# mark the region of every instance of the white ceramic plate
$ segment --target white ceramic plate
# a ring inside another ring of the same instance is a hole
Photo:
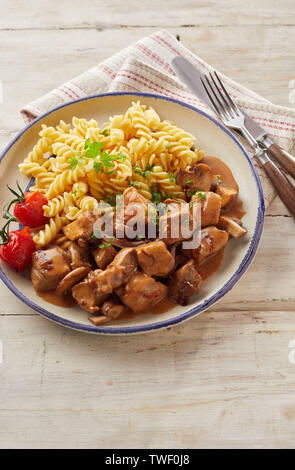
[[[150,94],[130,93],[115,93],[89,97],[72,102],[55,109],[35,120],[16,136],[0,156],[0,172],[1,176],[0,195],[1,208],[8,201],[9,195],[6,184],[14,186],[17,179],[24,188],[28,182],[27,178],[19,172],[17,166],[31,149],[38,139],[38,133],[42,124],[55,126],[61,119],[68,122],[75,116],[89,119],[94,118],[101,124],[107,121],[109,116],[124,113],[134,100],[139,100],[144,104],[153,106],[162,119],[168,119],[196,136],[197,146],[205,150],[205,155],[213,155],[223,160],[231,169],[240,189],[240,196],[243,201],[246,213],[243,222],[249,233],[240,240],[231,240],[226,247],[221,268],[202,288],[186,307],[178,306],[164,313],[156,315],[152,313],[128,319],[118,320],[101,327],[95,327],[88,319],[88,314],[77,306],[70,308],[63,308],[49,304],[36,295],[28,276],[18,274],[1,261],[0,277],[13,293],[33,309],[49,319],[68,327],[87,332],[107,334],[125,334],[145,332],[174,325],[195,316],[211,306],[228,292],[236,283],[247,269],[255,254],[260,240],[263,226],[264,208],[262,189],[254,168],[246,152],[234,136],[219,123],[198,109],[175,100]]]

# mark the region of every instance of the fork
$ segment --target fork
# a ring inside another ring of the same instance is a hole
[[[255,151],[254,155],[260,163],[269,177],[279,196],[291,213],[295,218],[295,187],[280,169],[269,157],[265,149],[261,148],[255,138],[249,132],[245,126],[245,117],[241,109],[237,106],[229,95],[215,70],[214,75],[209,73],[210,80],[205,74],[205,80],[201,79],[205,91],[216,113],[220,118],[225,126],[235,129],[240,131]]]

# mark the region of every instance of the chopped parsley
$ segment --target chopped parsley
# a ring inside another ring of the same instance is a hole
[[[166,145],[165,149],[168,150],[171,145],[172,144],[167,144],[169,145]]]
[[[101,151],[103,147],[103,143],[101,142],[91,142],[89,138],[85,141],[84,150],[85,148],[85,155],[87,158],[91,158],[93,159],[100,155]]]
[[[115,194],[111,196],[107,196],[104,198],[104,202],[113,206],[115,206],[116,202],[116,196]]]
[[[107,129],[105,129],[100,133],[106,137],[109,135],[109,129],[105,128]]]
[[[74,171],[77,167],[79,165],[83,163],[83,157],[78,155],[77,155],[69,158],[68,162],[70,165],[71,170]]]
[[[134,171],[135,173],[141,175],[139,176],[147,177],[149,175],[153,168],[150,164],[147,164],[145,170],[143,171],[138,164],[136,166],[135,164]]]
[[[170,182],[174,184],[175,186],[176,184],[176,180],[174,174],[171,172],[168,173]]]
[[[217,185],[220,185],[221,183],[221,176],[219,175],[215,175],[217,179]]]
[[[205,193],[206,192],[199,191],[196,193],[197,197],[198,197],[203,201],[204,201],[206,196]]]
[[[194,195],[198,192],[200,191],[198,190],[200,189],[196,188],[191,191],[187,193],[188,198],[189,197],[192,197]]]
[[[159,192],[158,192],[156,187],[154,186],[153,186],[149,189],[151,189],[152,198],[152,202],[155,204],[157,204],[161,202],[162,200],[162,194]]]
[[[111,238],[106,242],[99,245],[97,246],[100,248],[106,248],[112,246],[112,243],[114,239],[114,237]]]
[[[193,184],[193,180],[187,180],[185,181],[185,185],[187,185],[187,186],[191,184],[192,182]]]
[[[140,183],[134,180],[135,179],[130,179],[129,184],[129,186],[134,187],[139,187],[137,188],[141,189],[141,187]]]
[[[195,195],[200,199],[203,201],[205,200],[206,196],[205,192],[201,191],[200,192],[197,188],[194,192],[188,193],[188,196],[191,197],[194,195]],[[195,201],[191,201],[192,205],[194,202]],[[190,207],[192,207],[191,204]]]
[[[122,153],[122,152],[118,155],[109,154],[106,150],[103,150],[102,154],[97,158],[94,160],[93,167],[96,173],[98,173],[106,169],[111,169],[111,171],[105,173],[110,174],[112,173],[116,170],[113,168],[115,160],[116,161],[125,161],[127,156]]]

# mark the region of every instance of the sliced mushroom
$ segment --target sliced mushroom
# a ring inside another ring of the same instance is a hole
[[[67,274],[59,283],[56,289],[56,294],[61,295],[72,288],[73,284],[74,285],[86,277],[90,270],[90,268],[81,266],[81,267],[75,269]]]
[[[217,227],[221,229],[225,230],[232,236],[237,239],[243,236],[247,233],[246,229],[242,227],[242,222],[238,219],[226,216],[220,216]]]
[[[237,189],[233,188],[230,188],[222,185],[218,185],[216,189],[216,193],[221,197],[221,207],[224,207],[231,203],[236,197],[237,197],[238,193]]]
[[[114,300],[108,300],[103,303],[103,304],[101,308],[101,313],[105,316],[110,319],[115,319],[122,315],[127,309],[125,305],[124,305],[118,301]]]
[[[103,315],[98,315],[100,316],[95,316],[89,317],[89,320],[96,326],[100,326],[100,325],[108,322],[111,321],[111,318],[109,318]]]
[[[209,191],[212,185],[213,175],[212,171],[208,165],[200,163],[202,164],[193,164],[188,170],[180,169],[176,177],[177,184],[181,185],[183,189],[188,192],[193,192],[197,190],[204,191]]]

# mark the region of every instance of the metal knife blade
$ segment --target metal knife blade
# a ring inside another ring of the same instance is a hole
[[[178,56],[173,59],[171,63],[174,70],[176,74],[183,83],[197,96],[209,107],[215,112],[207,95],[202,84],[201,79],[205,77],[203,73],[199,71],[199,69],[183,56]],[[266,131],[251,118],[248,114],[243,111],[245,118],[245,125],[247,129],[257,141],[263,143],[265,137],[267,137],[269,144],[273,143],[268,136]]]

